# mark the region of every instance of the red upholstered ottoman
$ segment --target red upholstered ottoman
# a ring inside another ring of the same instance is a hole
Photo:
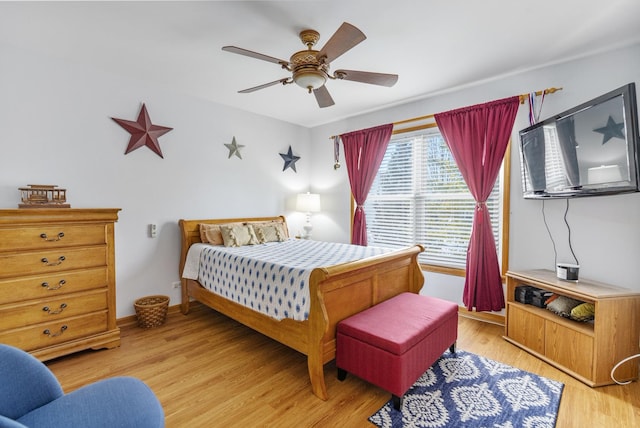
[[[437,298],[405,292],[341,321],[337,326],[336,363],[338,370],[338,379],[344,380],[348,371],[357,376],[392,393],[395,408],[399,410],[403,395],[428,368],[449,348],[451,352],[455,352],[455,343],[457,339],[458,311],[457,304]]]

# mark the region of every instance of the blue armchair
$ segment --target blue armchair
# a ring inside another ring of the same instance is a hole
[[[130,377],[116,377],[96,382],[65,395],[56,377],[44,364],[26,352],[10,346],[0,344],[0,428],[55,428],[59,427],[72,428],[164,428],[164,412],[160,403],[150,388],[140,380]]]

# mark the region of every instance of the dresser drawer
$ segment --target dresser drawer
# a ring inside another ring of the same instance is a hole
[[[19,327],[47,322],[103,310],[107,309],[107,289],[99,290],[77,294],[73,294],[57,298],[38,301],[28,301],[31,303],[20,303],[0,306],[0,331],[8,330]]]
[[[107,331],[107,311],[103,311],[95,313],[88,314],[57,321],[48,322],[7,331],[0,331],[0,343],[4,343],[29,351],[46,347],[89,336]]]
[[[107,287],[108,275],[107,266],[93,268],[77,271],[72,271],[46,275],[30,276],[0,280],[0,305],[13,302],[36,299],[52,298],[71,293],[87,290]]]
[[[5,278],[24,275],[37,275],[60,272],[69,270],[103,266],[107,266],[107,250],[106,245],[76,248],[63,248],[46,251],[33,251],[16,254],[8,254],[0,255],[0,278]]]
[[[0,228],[0,252],[30,250],[52,248],[60,248],[72,246],[79,246],[104,244],[106,240],[105,224],[69,225],[62,224],[52,225],[43,224],[38,226],[7,228]]]

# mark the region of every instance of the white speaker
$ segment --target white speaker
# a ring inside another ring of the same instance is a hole
[[[557,277],[558,279],[572,281],[578,281],[579,265],[574,264],[558,263],[556,271]]]

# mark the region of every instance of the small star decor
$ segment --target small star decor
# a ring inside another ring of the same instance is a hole
[[[294,172],[298,173],[297,172],[295,164],[300,158],[301,157],[293,155],[291,146],[290,145],[287,153],[279,153],[283,160],[284,160],[284,165],[283,170],[284,172],[287,168],[291,168]]]
[[[624,126],[624,122],[620,123],[616,123],[613,118],[609,115],[607,123],[604,127],[597,128],[592,131],[603,134],[603,139],[602,143],[603,145],[608,142],[612,138],[617,138],[626,139],[623,130]]]
[[[143,103],[142,108],[136,121],[132,121],[121,119],[111,118],[128,132],[131,134],[130,141],[124,154],[127,154],[145,145],[163,159],[163,155],[158,140],[158,138],[172,130],[174,128],[165,127],[152,124],[151,120],[147,111],[145,104]]]
[[[238,157],[239,159],[243,159],[242,158],[240,151],[241,148],[246,147],[243,145],[238,145],[234,135],[231,143],[229,144],[223,144],[228,148],[229,152],[228,158],[230,158],[234,155]]]

